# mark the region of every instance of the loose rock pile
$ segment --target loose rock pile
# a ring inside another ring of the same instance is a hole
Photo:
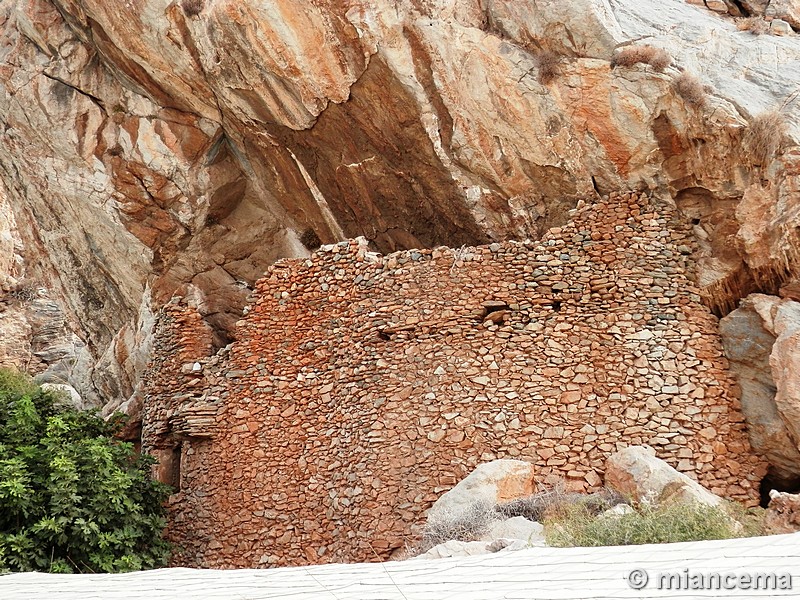
[[[427,514],[427,520],[422,538],[409,552],[412,558],[430,559],[491,553],[547,545],[544,522],[579,506],[598,519],[617,518],[637,511],[631,505],[651,510],[677,504],[686,509],[687,518],[698,504],[715,507],[727,513],[733,532],[744,532],[744,524],[735,522],[738,512],[725,505],[723,500],[655,456],[653,449],[646,446],[629,446],[609,456],[605,466],[605,488],[603,492],[590,495],[570,494],[558,488],[531,490],[535,484],[532,465],[521,461],[502,459],[479,465],[473,472],[437,500]],[[765,530],[771,533],[785,533],[799,529],[797,496],[773,492]],[[674,536],[686,536],[687,530],[671,531]],[[556,519],[555,527],[564,527]]]
[[[719,495],[755,504],[765,464],[750,449],[713,318],[685,274],[688,249],[667,208],[654,209],[645,197],[628,192],[577,209],[569,225],[551,230],[540,242],[508,242],[473,248],[414,250],[383,256],[370,252],[364,239],[321,248],[311,259],[280,261],[257,284],[249,311],[237,327],[237,342],[209,358],[210,338],[189,306],[171,304],[161,321],[153,365],[147,378],[144,444],[162,459],[161,473],[182,485],[172,502],[171,536],[184,548],[177,564],[210,567],[247,567],[386,558],[412,538],[430,504],[482,462],[508,457],[533,463],[537,483],[552,484],[565,478],[569,491],[599,490],[606,457],[626,445],[649,444],[663,459]]]

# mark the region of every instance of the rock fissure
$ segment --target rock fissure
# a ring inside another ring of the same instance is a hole
[[[43,71],[42,74],[46,78],[59,83],[67,87],[91,100],[99,108],[107,115],[108,114],[105,105],[101,99],[82,89],[74,85],[69,83],[61,78]]]

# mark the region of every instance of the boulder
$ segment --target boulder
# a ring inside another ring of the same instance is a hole
[[[800,494],[792,494],[772,490],[770,493],[770,501],[766,512],[764,524],[767,532],[771,534],[780,534],[791,533],[800,531]]]
[[[623,503],[615,506],[603,512],[599,516],[600,518],[617,517],[623,516],[631,513],[636,511],[628,504]]]
[[[776,337],[769,360],[772,375],[776,385],[775,404],[780,415],[788,430],[789,435],[796,449],[800,447],[800,303],[792,300],[779,300],[773,307],[771,328]],[[795,467],[800,472],[800,463]]]
[[[654,449],[646,446],[630,446],[611,455],[607,460],[605,466],[605,481],[607,485],[636,501],[657,504],[668,502],[693,502],[715,506],[721,503],[722,499],[708,491],[695,481],[679,472],[664,461],[656,457]]]
[[[428,522],[453,519],[458,521],[465,514],[473,512],[476,505],[490,506],[531,495],[534,490],[534,468],[531,463],[509,459],[501,459],[480,465],[469,475],[437,500],[428,512]]]
[[[789,23],[782,19],[773,19],[770,23],[770,32],[774,35],[781,35],[781,36],[793,34],[793,30]]]
[[[501,539],[523,540],[530,546],[546,546],[543,524],[524,518],[526,517],[518,516],[504,520],[495,522],[490,525],[487,532],[482,539],[486,541]]]
[[[766,8],[764,12],[765,16],[783,20],[789,24],[794,29],[800,30],[800,0],[771,0]]]
[[[82,410],[84,407],[84,403],[80,394],[71,385],[58,383],[44,383],[40,385],[42,390],[55,393],[62,399],[64,403],[78,410]]]
[[[524,549],[528,547],[527,543],[518,539],[498,539],[489,541],[478,541],[466,542],[457,540],[453,540],[437,545],[426,552],[413,558],[415,559],[434,559],[470,556],[512,551]]]

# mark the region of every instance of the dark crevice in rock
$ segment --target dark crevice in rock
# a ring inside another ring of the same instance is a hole
[[[767,474],[763,479],[760,486],[760,506],[766,508],[771,500],[770,493],[773,490],[780,492],[785,492],[795,494],[800,493],[800,477],[792,478],[782,477],[776,473],[775,467],[770,467]]]
[[[726,4],[734,5],[732,6],[736,8],[734,9],[739,12],[741,16],[751,16],[751,11],[739,0],[726,0]],[[738,16],[737,14],[732,16]]]
[[[42,75],[47,78],[64,86],[89,99],[101,109],[103,113],[108,114],[103,100],[96,96],[56,76],[43,72]]]

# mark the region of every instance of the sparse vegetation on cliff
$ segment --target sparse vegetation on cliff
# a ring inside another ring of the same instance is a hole
[[[43,390],[24,375],[0,369],[0,570],[61,572],[118,572],[165,566],[169,555],[169,544],[161,538],[165,522],[162,504],[168,493],[167,487],[152,480],[149,475],[150,458],[136,455],[132,445],[113,440],[114,425],[105,422],[94,413],[65,408],[56,393]]]
[[[23,279],[18,281],[14,288],[7,292],[7,297],[12,300],[23,304],[31,302],[37,298],[41,284],[36,281],[28,279]]]
[[[750,120],[742,140],[744,150],[755,165],[765,166],[773,160],[781,148],[787,127],[784,116],[778,111],[768,111],[755,116]]]
[[[538,70],[538,81],[544,85],[548,84],[555,80],[561,73],[561,68],[560,66],[562,58],[558,53],[546,50],[537,54],[535,58]]]
[[[702,108],[706,104],[707,100],[705,87],[697,77],[688,72],[684,71],[675,78],[673,85],[677,93],[683,98],[685,102],[698,108]]]
[[[661,72],[671,65],[672,59],[666,51],[662,49],[647,45],[640,46],[628,46],[620,50],[612,56],[611,67],[630,67],[640,63],[647,64],[651,66],[656,72]]]
[[[762,35],[770,32],[770,24],[765,20],[763,16],[753,16],[742,19],[737,22],[737,28],[742,31],[747,31],[754,35]]]
[[[204,0],[182,0],[181,5],[184,12],[187,16],[191,17],[199,15],[202,11],[204,7]]]

